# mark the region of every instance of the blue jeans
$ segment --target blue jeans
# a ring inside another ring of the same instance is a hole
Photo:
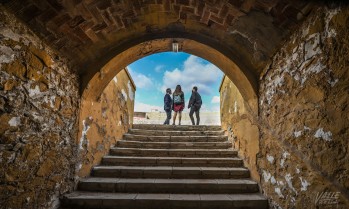
[[[166,113],[167,117],[164,123],[165,125],[169,125],[169,124],[171,117],[172,110],[166,110]]]

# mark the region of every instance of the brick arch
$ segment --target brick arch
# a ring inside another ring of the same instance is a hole
[[[257,99],[257,81],[251,72],[246,68],[242,64],[233,53],[224,46],[222,46],[210,40],[200,39],[190,39],[188,34],[187,38],[179,38],[178,34],[174,34],[178,36],[170,38],[158,38],[154,39],[153,37],[148,40],[144,37],[135,42],[126,44],[128,47],[120,51],[119,47],[113,53],[96,63],[89,70],[89,74],[84,77],[83,76],[82,97],[84,101],[93,101],[98,99],[105,88],[112,79],[119,71],[135,61],[146,56],[156,53],[171,51],[172,43],[174,41],[178,42],[180,51],[186,52],[203,58],[213,63],[219,68],[235,83],[244,99],[250,107],[253,112],[257,113],[258,108]],[[133,43],[133,47],[129,45]]]
[[[89,73],[90,67],[94,65],[96,60],[100,60],[125,43],[147,36],[158,37],[163,33],[188,33],[200,35],[213,40],[225,46],[234,52],[238,52],[238,60],[252,72],[256,80],[271,56],[279,47],[282,40],[287,36],[294,26],[308,14],[312,7],[311,3],[299,0],[276,0],[270,1],[260,0],[120,0],[16,0],[3,1],[3,5],[9,9],[29,25],[31,29],[51,46],[69,59],[76,67],[78,74],[82,77]]]

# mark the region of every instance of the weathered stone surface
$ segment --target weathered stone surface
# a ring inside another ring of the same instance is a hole
[[[322,8],[317,10],[291,37],[274,57],[270,65],[261,77],[260,94],[260,122],[261,127],[260,152],[258,164],[263,191],[271,200],[272,205],[276,208],[302,208],[306,205],[310,207],[315,207],[317,194],[323,192],[335,192],[330,195],[338,195],[338,208],[349,208],[348,180],[349,160],[348,147],[349,125],[348,119],[349,95],[348,87],[349,79],[348,75],[349,33],[349,11],[347,7],[330,9]],[[322,208],[329,207],[321,204],[317,206]]]
[[[249,168],[251,172],[251,177],[257,181],[260,181],[260,177],[258,172],[257,161],[257,155],[259,152],[259,129],[257,125],[255,113],[251,109],[242,96],[239,90],[231,80],[226,76],[225,76],[222,81],[220,89],[221,107],[221,119],[222,127],[226,132],[230,141],[233,143],[233,147],[239,151],[239,156],[244,160],[245,166]]]
[[[123,134],[127,132],[133,121],[135,87],[126,69],[123,69],[107,86],[100,97],[99,101],[92,101],[85,99],[82,100],[80,115],[78,139],[79,147],[79,152],[80,158],[84,160],[77,166],[79,169],[78,175],[81,177],[89,175],[92,167],[93,166],[100,163],[103,156],[107,154],[111,146],[115,145],[118,140],[122,139]]]
[[[0,99],[1,103],[0,116],[0,208],[55,208],[59,195],[68,191],[74,187],[75,165],[78,159],[74,137],[76,133],[75,126],[79,101],[77,76],[70,71],[65,59],[59,56],[44,44],[13,16],[9,14],[0,5]],[[65,115],[58,110],[71,109],[71,115]],[[69,98],[70,102],[62,102],[60,98]],[[58,76],[65,79],[57,80]]]
[[[221,46],[225,46],[235,54],[234,62],[240,62],[239,67],[250,71],[256,80],[268,60],[276,51],[280,45],[283,38],[287,37],[293,26],[300,22],[308,14],[312,7],[310,2],[286,0],[261,1],[247,0],[242,1],[238,0],[229,1],[225,0],[210,1],[212,0],[156,1],[141,0],[133,1],[106,1],[100,0],[86,1],[61,1],[43,0],[39,2],[35,0],[27,0],[25,4],[20,0],[14,0],[4,3],[5,7],[12,11],[29,25],[32,29],[57,50],[68,57],[70,61],[77,65],[78,73],[88,82],[83,83],[83,88],[87,87],[90,73],[96,74],[104,64],[117,54],[113,50],[121,46],[119,53],[126,44],[126,48],[140,40],[152,41],[156,38],[171,38],[175,33],[178,39],[188,37],[192,40],[201,40],[208,39],[217,41],[216,49],[224,51]]]

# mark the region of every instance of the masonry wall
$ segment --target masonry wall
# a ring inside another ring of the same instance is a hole
[[[77,132],[75,128],[79,105],[78,82],[77,76],[70,69],[65,60],[40,41],[35,35],[0,6],[0,115],[0,208],[57,208],[59,195],[68,191],[74,187],[74,182],[77,158],[76,145],[75,139]]]
[[[118,73],[116,77],[108,84],[98,101],[93,101],[82,99],[81,109],[79,123],[78,142],[79,150],[79,154],[82,161],[78,166],[79,171],[78,175],[82,177],[90,175],[91,169],[94,165],[100,164],[102,157],[109,152],[110,147],[114,146],[117,141],[121,139],[124,133],[126,133],[133,122],[134,103],[135,87],[131,79],[125,69]]]
[[[272,208],[316,208],[327,208],[331,205],[321,205],[321,195],[328,191],[333,201],[339,199],[339,208],[349,208],[349,142],[349,21],[349,8],[337,8],[331,9],[321,8],[314,12],[312,16],[307,19],[301,28],[294,33],[289,40],[285,42],[282,49],[273,57],[272,62],[266,69],[260,81],[260,93],[259,97],[261,138],[260,143],[261,152],[258,161],[259,172],[262,176],[261,183],[264,194],[270,198]],[[337,209],[337,203],[332,207]]]
[[[229,140],[233,142],[233,148],[238,150],[239,156],[244,160],[245,166],[249,168],[251,173],[251,177],[255,180],[260,181],[260,176],[257,167],[257,155],[259,151],[259,132],[258,123],[255,122],[255,118],[248,107],[240,93],[238,89],[230,79],[226,75],[223,79],[222,84],[220,89],[221,121],[222,126],[223,130],[226,130]]]

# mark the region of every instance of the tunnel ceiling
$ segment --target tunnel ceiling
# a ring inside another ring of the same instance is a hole
[[[11,1],[2,1],[4,6],[26,23],[34,32],[51,46],[69,59],[76,67],[80,75],[84,74],[95,62],[122,45],[127,47],[143,37],[171,37],[182,36],[206,38],[225,46],[239,57],[257,78],[271,55],[280,47],[281,43],[298,24],[301,20],[311,12],[312,5],[306,1],[296,0],[13,0]]]

